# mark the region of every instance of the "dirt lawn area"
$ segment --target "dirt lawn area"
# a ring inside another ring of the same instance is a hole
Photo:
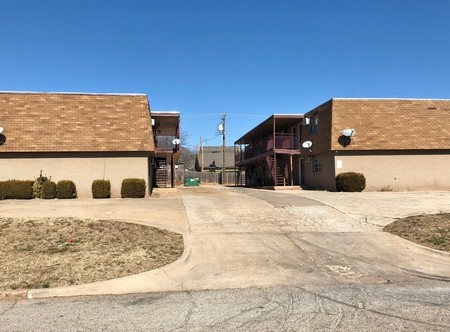
[[[399,219],[384,227],[384,230],[388,232],[399,236],[410,241],[435,249],[443,251],[450,252],[450,213],[442,213],[438,214],[426,214]]]
[[[0,261],[0,290],[13,290],[37,288],[44,288],[82,284],[121,277],[151,270],[165,265],[174,261],[183,254],[183,238],[180,234],[147,226],[114,221],[83,220],[75,218],[0,218],[0,246],[1,250]]]

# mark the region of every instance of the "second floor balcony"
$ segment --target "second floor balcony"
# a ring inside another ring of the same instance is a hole
[[[173,152],[175,151],[173,150],[177,148],[177,146],[173,144],[174,139],[178,138],[177,137],[172,135],[156,135],[155,138],[155,149],[157,153],[168,153]]]
[[[299,139],[298,135],[294,134],[284,133],[276,133],[273,135],[271,135],[264,138],[263,139],[241,147],[237,150],[235,161],[240,162],[257,157],[261,155],[264,155],[272,151],[276,153],[300,153],[300,146]]]

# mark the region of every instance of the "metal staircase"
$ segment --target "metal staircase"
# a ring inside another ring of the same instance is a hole
[[[236,172],[236,181],[235,185],[245,187],[246,185],[246,174],[244,169],[243,171],[240,167]]]
[[[162,159],[156,159],[155,180],[156,187],[161,188],[166,188],[167,186],[167,166],[165,157],[164,159],[160,158]]]
[[[288,180],[285,173],[286,167],[285,163],[279,159],[275,160],[275,159],[274,155],[270,155],[266,157],[266,158],[269,168],[271,172],[275,187],[276,186],[285,186],[288,184]]]

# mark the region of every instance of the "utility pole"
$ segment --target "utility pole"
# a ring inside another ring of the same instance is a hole
[[[203,172],[203,165],[204,161],[203,156],[203,140],[201,135],[200,137],[200,153],[201,157],[200,172]]]
[[[226,113],[225,113],[223,114],[222,115],[221,122],[222,128],[221,133],[222,131],[222,185],[224,184],[225,176],[225,161],[226,163],[225,156],[225,149],[226,145],[225,134],[225,127]]]

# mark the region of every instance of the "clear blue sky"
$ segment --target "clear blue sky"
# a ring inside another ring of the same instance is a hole
[[[112,92],[148,94],[152,111],[175,110],[181,113],[183,130],[189,134],[188,145],[197,145],[201,134],[205,138],[213,138],[222,113],[227,113],[227,145],[232,145],[235,140],[273,113],[304,113],[333,97],[359,97],[450,98],[450,1],[446,0],[295,0],[184,0],[120,0],[0,0],[0,91]],[[205,145],[221,145],[221,138],[208,140]]]

